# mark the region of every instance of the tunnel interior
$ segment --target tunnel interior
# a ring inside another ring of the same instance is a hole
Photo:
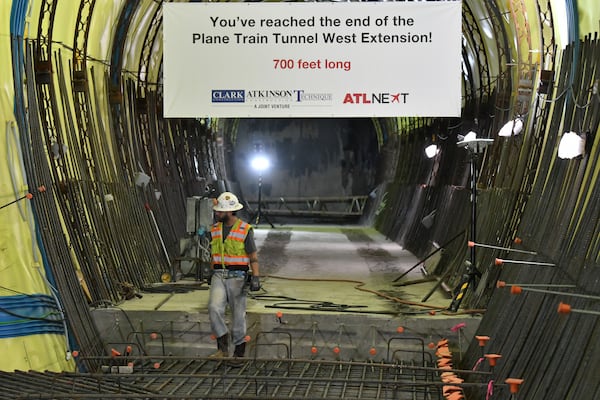
[[[43,338],[35,337],[34,347],[55,349],[38,364],[23,361],[20,350],[31,331],[2,339],[13,356],[0,363],[0,369],[72,371],[76,364],[60,354],[64,348],[84,348],[96,355],[105,355],[90,309],[104,302],[122,302],[124,282],[138,289],[163,280],[171,259],[178,256],[181,237],[186,237],[186,198],[230,190],[239,193],[251,211],[257,207],[258,176],[247,166],[255,153],[270,154],[272,167],[260,177],[263,199],[278,225],[287,220],[274,214],[285,198],[364,197],[360,215],[337,222],[367,225],[422,259],[441,246],[444,252],[434,272],[452,288],[466,287],[460,309],[482,310],[478,334],[491,337],[488,347],[503,355],[497,378],[524,377],[523,398],[597,398],[600,386],[594,372],[600,367],[594,338],[599,328],[597,298],[600,288],[600,196],[598,64],[598,4],[594,1],[462,1],[462,111],[458,118],[416,117],[328,119],[219,119],[201,115],[197,118],[173,119],[163,118],[162,1],[39,0],[2,2],[0,106],[5,125],[5,154],[0,191],[2,207],[3,298],[42,293],[45,300],[58,296],[61,306],[43,304],[51,314],[65,313],[70,318],[46,322]],[[571,286],[567,293],[534,292],[531,287],[518,297],[497,286],[499,282]],[[557,156],[565,132],[584,139],[583,154],[569,160]],[[476,156],[456,144],[472,131],[494,143]],[[482,355],[478,341],[471,337],[461,363],[469,369]],[[442,149],[433,158],[426,157],[423,149],[434,142]],[[331,215],[310,213],[310,222],[331,222]],[[465,245],[475,230],[482,247]],[[522,251],[516,261],[529,263],[529,268],[509,261],[516,257],[508,248]],[[98,365],[91,359],[76,368],[93,369]],[[473,190],[477,198],[477,220],[473,221]],[[468,259],[475,260],[476,274],[464,265]],[[511,120],[508,137],[497,134]],[[13,203],[29,194],[34,201]],[[483,398],[475,389],[468,398]]]

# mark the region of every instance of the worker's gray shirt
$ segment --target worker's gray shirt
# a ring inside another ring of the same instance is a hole
[[[257,250],[254,237],[254,232],[253,228],[250,228],[246,237],[244,241],[245,250],[247,254],[250,254],[256,252]],[[233,226],[228,226],[224,224],[222,224],[223,234],[222,238],[224,242],[230,231],[232,227]]]

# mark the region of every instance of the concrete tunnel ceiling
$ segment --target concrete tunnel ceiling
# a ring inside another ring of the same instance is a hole
[[[334,180],[336,185],[314,187],[306,180],[314,162],[285,167],[296,174],[284,190],[271,186],[271,195],[308,193],[318,195],[341,191],[348,195],[369,194],[372,204],[365,212],[364,221],[420,258],[430,252],[434,243],[448,244],[442,272],[453,288],[460,284],[466,252],[454,239],[469,226],[469,159],[456,142],[471,130],[496,141],[477,162],[480,216],[479,234],[483,241],[509,246],[524,236],[526,249],[534,249],[561,268],[538,270],[499,269],[493,264],[498,253],[478,251],[477,260],[483,267],[480,282],[467,293],[463,304],[471,309],[487,308],[480,331],[494,333],[491,343],[504,357],[498,373],[528,377],[528,398],[593,398],[600,393],[596,375],[600,366],[593,340],[600,328],[596,319],[556,320],[555,298],[546,297],[527,303],[507,299],[495,286],[498,278],[575,284],[581,292],[597,294],[600,246],[598,220],[599,137],[598,132],[598,43],[592,33],[598,31],[599,1],[463,0],[462,83],[462,114],[460,118],[390,118],[319,120],[218,119],[200,115],[195,119],[162,119],[162,38],[160,0],[20,0],[0,2],[0,14],[12,23],[0,29],[10,39],[0,42],[0,66],[12,72],[12,79],[0,76],[0,108],[7,117],[7,155],[16,167],[1,172],[12,180],[0,183],[6,202],[14,198],[16,185],[36,193],[35,230],[20,212],[2,214],[7,236],[29,250],[5,252],[8,265],[25,265],[23,274],[6,274],[6,285],[23,293],[46,292],[47,285],[29,265],[42,265],[55,282],[68,314],[72,341],[94,354],[105,354],[90,317],[89,306],[121,299],[122,281],[138,287],[160,281],[165,257],[155,227],[160,225],[170,253],[175,254],[177,240],[185,234],[185,198],[206,193],[208,185],[242,192],[249,200],[255,196],[254,187],[241,184],[252,179],[241,166],[260,138],[261,144],[276,150],[278,158],[291,160],[298,141],[291,133],[303,130],[313,132],[305,147],[318,147],[320,180]],[[55,355],[44,355],[33,369],[72,370],[75,364],[60,354],[67,339],[59,335],[43,335],[33,347],[54,350]],[[585,156],[569,162],[556,158],[561,133],[570,130],[589,133]],[[521,116],[524,127],[519,137],[501,138],[497,133],[505,122]],[[439,156],[427,160],[422,149],[433,140],[443,147]],[[465,355],[466,364],[478,361],[481,351],[473,341]],[[359,160],[362,176],[349,174],[348,165]],[[581,302],[573,309],[597,306]],[[32,237],[42,243],[39,255]],[[335,132],[323,142],[326,130]],[[369,132],[357,143],[359,132]]]

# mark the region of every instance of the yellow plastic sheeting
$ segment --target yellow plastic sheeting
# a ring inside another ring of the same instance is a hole
[[[0,296],[10,296],[26,294],[49,294],[49,290],[42,275],[40,256],[35,245],[31,211],[28,198],[0,209]],[[4,205],[27,194],[26,180],[19,156],[19,136],[13,112],[14,102],[13,79],[11,62],[10,19],[12,1],[0,1],[0,190],[0,205]],[[74,367],[73,361],[66,361],[66,338],[61,335],[32,335],[0,340],[0,370],[6,371],[21,370],[73,371]]]
[[[577,2],[579,18],[579,34],[582,39],[587,35],[591,33],[598,32],[600,28],[600,2],[597,0],[578,0]]]
[[[71,357],[68,361],[65,344],[65,337],[60,335],[32,335],[6,339],[0,339],[0,351],[4,355],[0,361],[0,370],[10,372],[17,370],[26,371],[52,371],[56,372],[65,371],[75,371],[75,364]]]

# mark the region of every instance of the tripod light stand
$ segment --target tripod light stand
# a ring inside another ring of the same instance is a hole
[[[263,217],[262,206],[262,174],[270,167],[270,163],[269,159],[262,155],[258,155],[252,160],[251,165],[254,170],[258,172],[258,198],[257,211],[254,217],[254,221],[255,225],[259,225],[261,217]],[[274,226],[268,218],[267,215],[264,215],[265,220],[269,223],[272,228],[274,228]]]
[[[479,139],[475,138],[467,139],[470,134],[462,140],[457,143],[457,147],[462,147],[469,150],[471,183],[471,219],[470,240],[476,244],[477,208],[477,170],[476,161],[479,154],[483,153],[486,147],[493,143],[494,139]],[[453,312],[457,311],[469,287],[475,284],[475,279],[481,275],[476,266],[476,251],[474,245],[470,250],[470,260],[465,261],[465,271],[462,276],[461,280],[455,290],[453,299],[448,309]]]

